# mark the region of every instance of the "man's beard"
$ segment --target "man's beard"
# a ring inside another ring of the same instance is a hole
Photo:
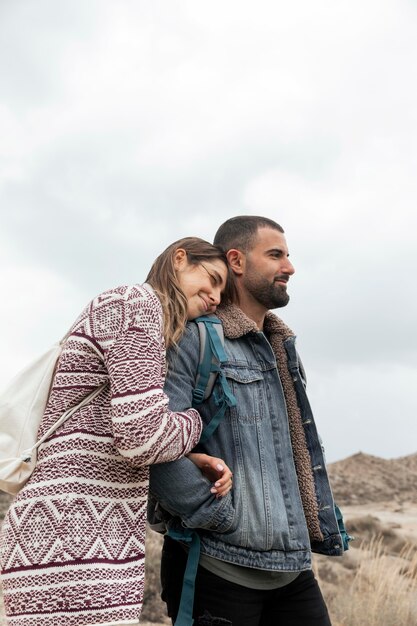
[[[245,277],[244,284],[247,290],[251,295],[255,299],[267,309],[281,308],[288,304],[290,297],[285,286],[279,283],[275,279],[272,283],[256,273],[252,274],[248,273]]]

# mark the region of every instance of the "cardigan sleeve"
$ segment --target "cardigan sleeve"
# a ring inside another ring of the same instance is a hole
[[[115,445],[121,454],[129,459],[136,465],[147,465],[175,460],[190,452],[198,442],[201,433],[202,425],[198,412],[193,409],[177,412],[171,411],[168,407],[168,398],[163,389],[165,381],[165,350],[161,327],[162,323],[162,313],[159,301],[154,294],[147,294],[141,298],[130,298],[124,295],[122,312],[119,304],[119,319],[123,320],[123,330],[105,352],[104,357],[110,381],[112,423]]]

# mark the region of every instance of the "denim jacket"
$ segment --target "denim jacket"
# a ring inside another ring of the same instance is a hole
[[[225,334],[225,349],[229,360],[224,365],[224,371],[238,406],[228,409],[225,417],[211,438],[201,445],[200,450],[224,460],[233,472],[233,489],[225,498],[217,499],[210,492],[210,483],[188,458],[151,467],[150,496],[158,501],[168,526],[175,527],[179,523],[186,527],[199,529],[202,553],[239,565],[269,570],[299,571],[311,568],[311,550],[330,555],[340,555],[343,551],[322,449],[305,389],[305,377],[295,347],[295,335],[274,315],[268,312],[263,333],[236,306],[228,306],[218,310]],[[196,325],[190,322],[178,348],[171,356],[165,391],[169,395],[172,410],[181,411],[191,406],[199,357],[199,337]],[[211,396],[199,408],[204,424],[208,423],[217,410],[218,391],[216,386]]]

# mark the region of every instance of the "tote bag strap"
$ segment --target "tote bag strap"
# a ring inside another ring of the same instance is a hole
[[[69,408],[44,434],[33,446],[22,452],[22,460],[28,461],[31,459],[32,455],[47,438],[51,435],[67,420],[78,410],[89,403],[103,391],[108,384],[108,380],[101,385],[86,396],[83,400],[73,407]]]

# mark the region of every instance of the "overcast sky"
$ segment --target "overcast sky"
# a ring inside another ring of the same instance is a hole
[[[297,334],[298,347],[307,370],[310,398],[330,462],[361,451],[391,459],[417,451],[417,341],[416,337],[417,203],[417,2],[413,0],[255,0],[116,0],[0,0],[0,346],[0,385],[65,332],[86,303],[99,292],[119,284],[142,282],[154,258],[172,241],[188,234],[210,239],[224,219],[239,214],[261,214],[276,220],[284,227],[296,273],[289,283],[290,304],[278,313]]]

